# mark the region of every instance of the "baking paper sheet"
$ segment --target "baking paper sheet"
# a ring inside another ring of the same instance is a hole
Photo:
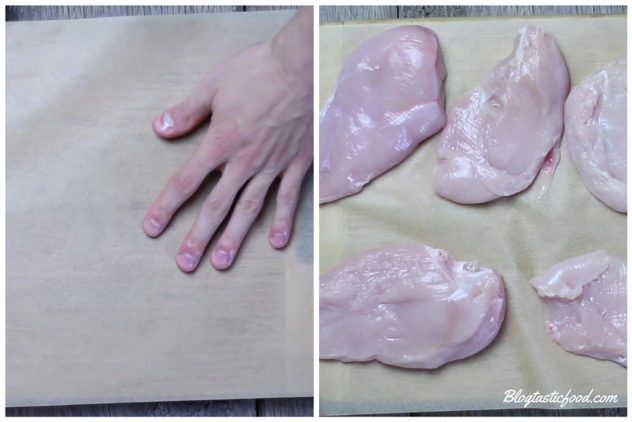
[[[212,174],[200,193],[180,210],[165,233],[157,239],[147,238],[140,227],[145,212],[171,175],[194,150],[208,126],[177,142],[161,140],[150,130],[153,117],[190,94],[207,71],[250,44],[271,38],[294,13],[286,11],[7,23],[7,176],[6,397],[8,406],[29,405],[292,396],[312,395],[313,188],[311,176],[304,183],[293,239],[284,251],[275,251],[266,240],[274,209],[274,195],[270,195],[232,270],[216,272],[208,263],[209,249],[196,273],[185,275],[175,266],[175,253],[218,176]]]
[[[425,142],[404,162],[366,186],[360,194],[320,207],[320,272],[326,271],[359,252],[392,244],[419,242],[448,250],[459,260],[478,260],[482,265],[497,268],[504,275],[508,304],[505,323],[495,341],[486,349],[473,357],[451,363],[435,371],[398,369],[377,362],[348,364],[332,361],[320,361],[320,415],[344,414],[518,408],[522,403],[504,403],[505,391],[522,389],[524,394],[561,392],[564,396],[570,388],[573,394],[618,394],[618,403],[569,404],[565,407],[626,407],[626,369],[618,364],[568,353],[547,337],[543,305],[527,281],[562,260],[602,248],[626,258],[626,216],[613,211],[592,196],[583,184],[570,159],[564,140],[561,160],[550,191],[538,200],[542,181],[537,179],[532,187],[523,193],[485,205],[471,206],[458,205],[434,195],[430,180],[436,161],[437,135]],[[320,26],[320,105],[326,101],[346,57],[363,41],[380,32],[409,23],[425,25],[437,33],[448,72],[446,83],[447,109],[484,78],[493,67],[510,53],[517,30],[528,24],[541,26],[555,39],[569,67],[572,87],[626,52],[626,18],[620,16],[493,19],[448,19],[353,23]],[[529,406],[559,409],[559,404]]]

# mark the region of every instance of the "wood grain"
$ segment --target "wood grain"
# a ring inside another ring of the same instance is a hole
[[[389,19],[398,18],[398,6],[321,6],[319,9],[321,23],[330,22],[349,20],[366,20]]]
[[[320,6],[320,23],[350,20],[365,20],[411,18],[438,17],[492,16],[527,16],[550,15],[588,15],[611,14],[627,14],[627,6],[396,6]]]
[[[295,398],[289,399],[285,398],[273,399],[267,399],[257,400],[257,416],[300,416],[313,415],[313,398]]]
[[[300,7],[298,6],[245,6],[245,11],[261,11],[282,10],[292,10],[297,9]]]
[[[6,21],[15,21],[49,20],[68,19],[76,19],[106,17],[129,16],[207,13],[232,12],[245,10],[244,6],[7,6],[6,11]]]
[[[183,14],[216,13],[255,11],[290,10],[297,9],[300,6],[6,6],[6,21],[24,21],[91,18],[125,16]]]
[[[243,416],[257,416],[256,400],[217,400],[213,401],[192,401],[170,402],[126,403],[86,405],[57,406],[21,407],[7,408],[5,416]]]
[[[444,17],[485,16],[531,16],[554,15],[591,15],[606,14],[625,13],[626,6],[456,6],[399,6],[399,18]]]
[[[410,413],[409,416],[471,416],[475,417],[488,416],[573,416],[627,416],[627,408],[604,408],[602,409],[564,409],[560,410],[538,409],[504,409],[494,410],[474,411],[440,412]]]

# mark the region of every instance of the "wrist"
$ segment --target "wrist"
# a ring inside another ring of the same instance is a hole
[[[271,53],[274,58],[280,65],[283,76],[290,83],[298,83],[313,86],[313,7],[302,7],[293,18],[270,42]]]

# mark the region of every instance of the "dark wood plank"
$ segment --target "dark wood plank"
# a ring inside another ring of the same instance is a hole
[[[68,417],[87,416],[244,416],[256,416],[256,400],[217,400],[215,401],[192,401],[170,402],[128,403],[84,405],[56,406],[20,407],[11,407],[6,409],[6,416],[24,416],[28,417],[39,416],[64,416]]]
[[[611,14],[627,14],[627,6],[400,6],[396,7],[392,6],[320,6],[320,23],[353,20],[389,19],[404,18],[442,17],[487,16],[528,16],[551,15],[588,15]]]
[[[6,6],[6,21],[15,21],[50,20],[125,16],[154,15],[177,14],[208,13],[213,13],[243,11],[245,6]]]
[[[256,416],[256,400],[216,400],[214,401],[191,401],[169,402],[132,403],[112,404],[108,404],[109,410],[111,416],[227,416]]]
[[[313,416],[313,397],[307,397],[305,398],[295,398],[289,399],[285,398],[257,400],[257,416]]]
[[[588,15],[611,14],[623,14],[627,13],[627,6],[399,6],[399,18],[447,17],[478,16],[531,16],[554,15]]]
[[[262,11],[281,10],[294,10],[299,8],[299,6],[245,6],[245,11]]]
[[[621,408],[584,409],[563,409],[559,410],[537,409],[530,409],[507,409],[491,410],[469,411],[443,412],[433,412],[411,413],[410,416],[472,416],[476,417],[485,416],[611,416],[627,416],[627,408]]]
[[[394,19],[398,17],[398,6],[321,6],[319,9],[319,18],[321,23],[349,20],[365,20],[388,19]]]
[[[83,405],[61,406],[48,406],[26,407],[10,407],[6,408],[5,415],[8,417],[42,417],[46,416],[61,417],[75,417],[98,416],[110,416],[109,410],[107,404],[99,404],[97,405]]]
[[[218,13],[242,11],[261,11],[298,9],[299,6],[183,6],[6,6],[6,21],[22,21],[90,18],[124,16],[155,15],[180,14],[211,13]]]

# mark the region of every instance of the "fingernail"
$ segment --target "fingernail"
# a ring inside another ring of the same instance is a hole
[[[158,234],[161,228],[161,226],[158,222],[158,221],[153,218],[149,218],[151,219],[145,220],[143,225],[146,232],[153,235]]]
[[[184,252],[183,253],[179,253],[176,258],[178,264],[179,264],[180,268],[186,271],[190,271],[193,270],[197,262],[197,259],[192,255],[188,253]]]
[[[287,233],[285,232],[277,232],[271,238],[273,246],[278,247],[282,247],[286,244],[287,240]]]
[[[214,264],[218,267],[222,268],[226,268],[230,263],[231,259],[231,253],[221,249],[217,249],[213,251],[212,258],[213,264]]]
[[[169,112],[164,112],[161,118],[160,129],[162,131],[167,131],[174,127],[174,122]]]

